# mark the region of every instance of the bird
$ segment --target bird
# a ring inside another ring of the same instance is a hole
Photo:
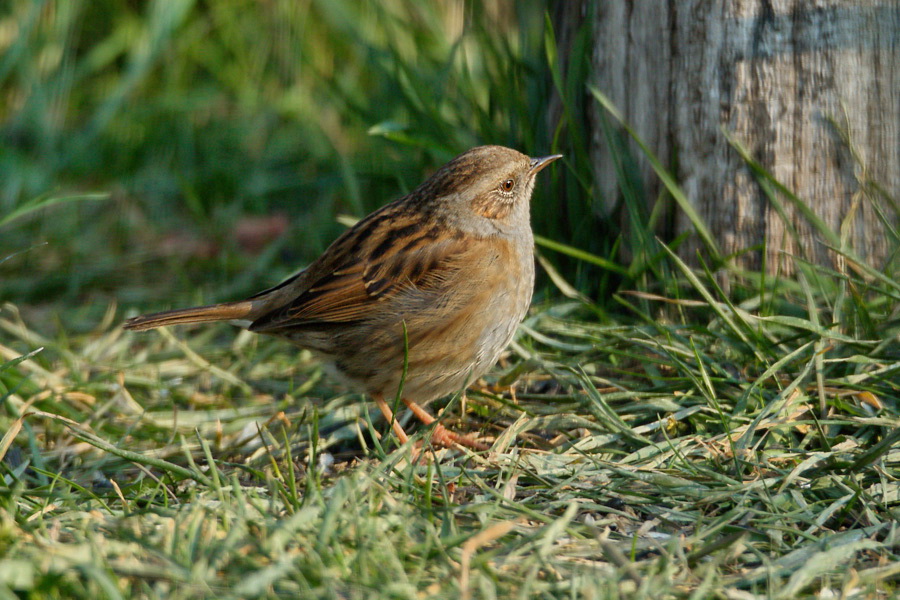
[[[470,149],[447,162],[410,193],[379,208],[344,232],[310,266],[275,286],[243,300],[161,312],[129,318],[123,328],[138,331],[179,324],[240,320],[250,322],[249,331],[280,337],[319,356],[335,378],[371,396],[402,445],[409,440],[386,399],[400,399],[425,425],[433,425],[431,444],[450,448],[455,444],[486,451],[485,444],[446,429],[423,407],[428,403],[464,389],[493,366],[512,339],[531,304],[535,275],[530,205],[537,173],[559,158],[559,154],[533,158],[504,146],[486,145]]]

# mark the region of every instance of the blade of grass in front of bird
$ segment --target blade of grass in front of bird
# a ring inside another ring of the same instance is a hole
[[[571,257],[600,267],[607,270],[627,277],[629,274],[625,268],[612,261],[580,249],[535,234],[534,238],[536,244],[543,247]]]

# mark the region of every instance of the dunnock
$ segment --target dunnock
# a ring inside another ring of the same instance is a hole
[[[531,301],[534,280],[533,239],[528,208],[537,173],[561,155],[533,158],[501,146],[475,147],[450,161],[409,194],[373,212],[342,235],[308,268],[278,285],[242,301],[169,311],[130,318],[124,328],[138,331],[175,324],[239,319],[252,321],[249,330],[282,337],[325,358],[340,378],[370,393],[402,443],[408,439],[385,400],[401,394],[403,401],[426,425],[436,421],[421,405],[459,390],[488,370],[511,340]],[[431,441],[444,446],[454,442],[477,448],[485,446],[435,425]]]

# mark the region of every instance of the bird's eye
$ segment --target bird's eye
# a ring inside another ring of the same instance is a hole
[[[502,192],[507,192],[507,193],[512,191],[515,185],[515,179],[507,179],[500,184],[500,188]]]

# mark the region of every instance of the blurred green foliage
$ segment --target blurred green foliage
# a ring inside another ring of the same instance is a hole
[[[21,253],[8,262],[0,297],[21,302],[82,299],[99,293],[128,303],[169,304],[191,292],[197,300],[237,296],[274,282],[314,258],[342,229],[335,219],[341,213],[361,216],[412,188],[432,170],[466,148],[483,143],[504,144],[532,154],[563,151],[567,162],[542,180],[533,205],[536,232],[606,257],[612,245],[597,231],[590,207],[590,166],[579,130],[587,52],[573,52],[570,65],[560,65],[545,2],[449,2],[321,0],[235,0],[230,2],[94,0],[7,0],[0,10],[0,216],[38,197],[112,191],[110,200],[78,203],[3,230],[2,254]],[[291,227],[260,253],[241,251],[234,228],[253,215],[281,215]],[[582,287],[597,288],[596,271],[578,274],[583,262],[561,265]],[[560,115],[549,115],[552,102],[565,106]],[[45,243],[39,250],[20,251]]]

